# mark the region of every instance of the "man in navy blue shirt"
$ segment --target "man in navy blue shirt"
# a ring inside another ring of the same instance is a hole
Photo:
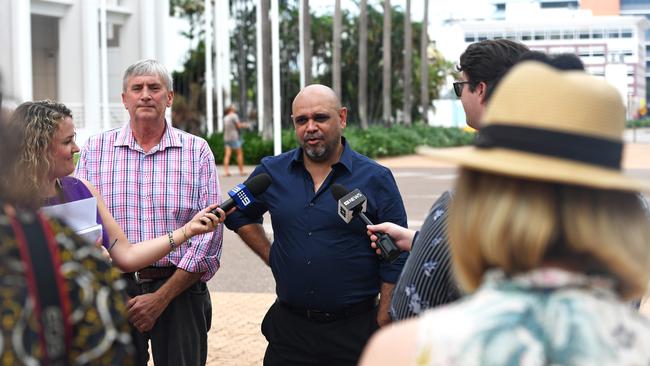
[[[273,182],[268,190],[256,197],[256,202],[245,210],[233,212],[225,223],[271,267],[276,283],[277,302],[268,310],[261,328],[269,343],[265,356],[264,365],[355,365],[367,340],[377,327],[389,323],[388,307],[392,290],[406,258],[405,253],[392,264],[383,261],[371,248],[365,225],[358,218],[347,224],[337,214],[337,202],[331,194],[331,185],[337,183],[351,190],[358,188],[367,196],[367,216],[374,222],[388,221],[406,227],[407,219],[402,200],[391,171],[351,149],[342,136],[346,123],[347,112],[331,89],[322,85],[310,85],[302,90],[293,100],[292,117],[300,147],[277,156],[264,158],[251,176],[263,173],[269,174]],[[262,214],[270,212],[274,237],[272,246],[262,227]]]

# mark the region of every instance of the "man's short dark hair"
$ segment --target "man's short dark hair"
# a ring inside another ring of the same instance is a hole
[[[521,54],[525,52],[529,51],[528,47],[520,43],[505,39],[497,40],[486,40],[471,44],[460,57],[460,63],[457,67],[457,70],[465,73],[468,79],[470,91],[474,91],[477,85],[481,82],[487,83],[487,89],[485,99],[487,101],[500,80],[512,66],[518,61]]]

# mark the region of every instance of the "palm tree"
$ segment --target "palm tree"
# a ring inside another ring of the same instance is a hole
[[[367,0],[361,0],[360,3],[359,28],[359,56],[358,71],[359,79],[358,84],[358,103],[360,123],[362,129],[368,129],[367,103],[367,93],[368,75],[367,71],[368,61],[368,52],[367,48],[368,38],[368,27],[367,4]]]
[[[383,29],[383,116],[384,122],[387,126],[391,126],[391,38],[390,40],[391,33],[391,9],[390,0],[384,0]]]
[[[341,100],[341,13],[340,0],[335,0],[335,8],[333,30],[333,57],[332,74],[333,88],[339,100]]]
[[[412,77],[411,75],[412,69],[411,65],[412,61],[412,54],[413,50],[412,43],[412,32],[410,10],[411,12],[411,4],[410,0],[406,0],[406,2],[404,32],[404,41],[405,45],[404,58],[404,109],[403,113],[404,117],[404,124],[407,126],[411,126],[412,122],[411,117],[411,99],[412,89],[411,85]]]
[[[424,0],[424,12],[421,37],[420,48],[421,75],[420,90],[420,103],[422,111],[422,117],[425,124],[428,124],[428,109],[430,101],[429,99],[428,80],[428,73],[429,69],[428,64],[428,22],[428,10],[429,0]]]

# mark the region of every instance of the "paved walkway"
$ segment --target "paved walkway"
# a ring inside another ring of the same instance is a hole
[[[238,366],[261,365],[267,343],[260,331],[260,325],[264,315],[275,299],[275,295],[271,293],[248,293],[211,291],[213,309],[212,328],[209,334],[209,344],[207,365],[214,366]],[[633,143],[627,145],[624,157],[624,168],[631,170],[643,170],[650,169],[650,143]],[[424,157],[414,155],[409,156],[381,159],[378,162],[392,169],[397,168],[450,167],[450,165],[439,163]],[[251,172],[253,167],[247,167],[246,171]],[[219,274],[212,280],[219,281]],[[231,188],[224,186],[224,190]]]
[[[275,300],[275,294],[267,293],[245,293],[223,292],[211,292],[213,310],[212,327],[209,333],[209,341],[207,365],[214,366],[253,366],[261,365],[267,343],[260,330],[260,325],[266,311]]]

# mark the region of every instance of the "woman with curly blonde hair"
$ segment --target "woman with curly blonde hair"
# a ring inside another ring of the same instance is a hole
[[[46,158],[49,154],[50,145],[58,128],[59,124],[69,126],[72,122],[72,115],[70,110],[61,104],[45,100],[38,102],[26,102],[16,109],[10,119],[9,125],[16,129],[20,129],[23,137],[20,143],[19,155],[12,175],[22,197],[20,201],[36,207],[42,206],[41,197],[44,195],[38,192],[45,192],[46,196],[53,192],[54,188],[48,178],[50,170],[50,159]],[[71,156],[79,150],[74,143],[74,134],[65,139],[65,144],[69,146]]]
[[[0,177],[0,285],[2,322],[0,322],[0,365],[39,365],[43,364],[86,365],[132,365],[135,354],[126,313],[127,297],[118,281],[119,275],[101,255],[98,251],[83,249],[87,244],[58,219],[49,220],[29,206],[34,202],[29,195],[35,192],[19,182],[29,181],[19,158],[25,128],[8,124],[8,114],[2,107],[2,93],[0,84],[0,169],[3,173]]]
[[[75,132],[71,111],[63,104],[47,100],[32,102],[25,102],[18,107],[10,119],[9,126],[20,130],[23,137],[17,164],[12,175],[15,179],[15,183],[21,187],[22,201],[34,207],[60,204],[94,197],[97,202],[97,223],[103,226],[102,237],[97,241],[109,251],[114,263],[123,270],[129,272],[138,270],[151,264],[194,236],[212,231],[225,219],[225,213],[214,204],[202,210],[183,226],[157,238],[144,241],[135,245],[130,245],[128,239],[111,214],[98,191],[90,182],[70,176],[75,168],[74,156],[79,150],[75,140]],[[220,219],[209,211],[216,208],[220,213]]]

